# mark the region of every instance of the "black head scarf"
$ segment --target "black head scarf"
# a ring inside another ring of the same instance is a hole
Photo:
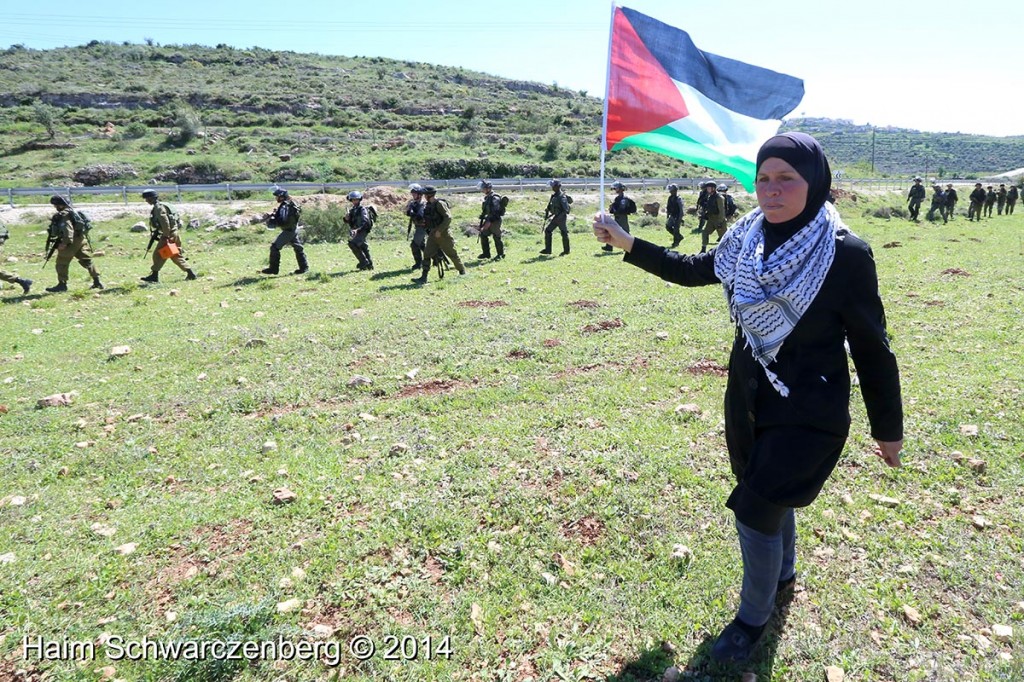
[[[765,217],[765,256],[769,255],[776,247],[810,222],[817,214],[828,198],[831,187],[832,174],[823,150],[817,140],[808,134],[797,132],[788,132],[771,138],[763,144],[758,153],[756,163],[759,170],[764,161],[770,158],[778,158],[790,164],[809,185],[806,206],[798,216],[784,223],[772,224]]]

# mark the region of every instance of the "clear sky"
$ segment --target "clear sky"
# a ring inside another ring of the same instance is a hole
[[[832,3],[822,0],[695,2],[684,0],[623,0],[622,4],[687,31],[700,49],[803,78],[806,98],[791,115],[843,118],[874,125],[994,135],[1024,135],[1024,120],[1019,103],[1024,97],[1024,2],[1014,1],[983,5],[865,0]],[[115,0],[51,0],[24,4],[6,0],[0,27],[0,48],[19,43],[34,49],[79,45],[94,39],[140,43],[149,38],[160,44],[216,44],[354,56],[379,56],[457,66],[501,76],[558,85],[599,96],[604,93],[611,5],[607,0],[518,0],[480,3],[449,0],[380,0],[372,3],[343,0],[177,0],[150,2]]]

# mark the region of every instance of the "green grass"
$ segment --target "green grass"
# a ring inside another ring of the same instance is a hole
[[[26,300],[3,288],[0,361],[0,445],[0,555],[15,555],[0,567],[0,678],[22,667],[61,680],[94,680],[104,664],[125,680],[320,680],[330,675],[354,680],[658,680],[667,665],[693,665],[699,679],[738,679],[740,670],[714,670],[706,661],[707,645],[735,611],[741,569],[731,514],[723,505],[732,487],[720,417],[725,378],[688,369],[703,361],[726,364],[732,333],[720,290],[671,287],[600,252],[585,223],[596,207],[577,197],[571,257],[539,259],[541,195],[526,195],[510,205],[506,261],[479,264],[473,239],[456,238],[470,274],[411,287],[408,246],[398,239],[370,240],[377,271],[360,273],[345,245],[311,244],[308,276],[261,278],[270,232],[243,243],[201,231],[184,233],[185,249],[201,279],[190,283],[169,263],[158,286],[138,287],[145,239],[127,232],[130,217],[94,227],[107,255],[97,260],[109,288],[97,295],[36,295],[54,274],[39,271],[39,224],[14,227],[5,254],[20,259],[11,268],[39,282]],[[907,436],[904,468],[889,471],[871,455],[863,404],[854,388],[852,435],[841,463],[816,504],[798,514],[800,592],[750,668],[763,680],[822,680],[825,665],[841,666],[850,680],[1020,680],[1023,507],[1018,500],[1023,458],[1021,216],[937,226],[868,218],[869,209],[900,201],[888,196],[839,204],[851,228],[873,245],[904,388]],[[125,639],[305,640],[316,623],[334,627],[340,666],[309,662],[76,662],[21,660],[23,636],[92,642],[104,632]],[[385,660],[388,636],[450,642],[451,658]],[[348,641],[364,633],[380,643],[377,655],[362,663],[349,654]],[[1014,641],[984,648],[976,637],[994,624],[1014,625]],[[38,397],[75,390],[80,393],[71,407],[35,409]],[[474,221],[479,199],[454,198],[456,224]],[[662,244],[669,240],[657,220],[643,219],[634,232]],[[295,503],[274,506],[271,492],[284,485],[297,494]],[[86,291],[88,277],[72,263],[72,292]],[[616,319],[624,326],[587,334],[586,325]],[[276,603],[302,599],[302,610],[279,615]],[[700,245],[688,215],[683,250]],[[692,562],[671,558],[676,543],[692,548]],[[872,492],[901,500],[895,509],[871,501]],[[680,403],[697,403],[700,416],[676,414]],[[131,345],[130,356],[108,359],[114,345]],[[907,623],[903,606],[917,608],[921,623]],[[126,557],[112,549],[130,541],[139,547]],[[349,386],[355,374],[371,378],[372,386]],[[991,524],[980,531],[971,524],[978,514]]]

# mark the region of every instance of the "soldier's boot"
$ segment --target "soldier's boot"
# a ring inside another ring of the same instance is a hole
[[[297,264],[297,268],[292,274],[299,275],[306,273],[309,268],[307,259],[303,249],[300,247],[295,248],[295,253]]]
[[[505,258],[504,247],[502,238],[498,235],[495,235],[494,238],[496,250],[496,254],[493,260],[501,260]]]
[[[280,250],[271,245],[269,259],[269,266],[261,271],[262,274],[275,275],[279,274],[280,262]]]
[[[375,269],[374,268],[368,245],[364,243],[361,248],[362,253],[366,267],[364,268],[371,271]]]
[[[51,293],[60,293],[68,291],[66,283],[60,281],[56,286],[48,287],[44,290]]]
[[[33,280],[23,278],[19,278],[14,281],[23,288],[23,295],[27,295],[29,293]]]
[[[567,233],[564,233],[561,235],[563,250],[561,255],[569,255],[570,251],[570,245],[569,238]]]
[[[197,276],[192,269],[187,269],[186,272],[186,281],[196,280]]]
[[[151,283],[157,283],[159,280],[157,272],[151,272],[150,275],[140,278],[141,281]]]
[[[482,248],[482,252],[476,257],[479,259],[491,259],[490,245],[489,238],[485,235],[481,235],[480,238]]]
[[[609,252],[613,251],[613,247],[609,244],[605,244],[603,248],[603,251]]]
[[[422,248],[419,247],[416,243],[412,243],[410,248],[414,259],[414,264],[412,268],[413,272],[422,268],[423,260]]]
[[[545,232],[545,245],[544,249],[539,252],[542,255],[551,255],[552,243],[552,234],[549,232]]]
[[[89,289],[96,289],[100,290],[104,289],[104,287],[100,280],[99,275],[94,275],[92,284]]]
[[[413,278],[411,281],[418,284],[426,284],[428,276],[431,266],[429,262],[424,262],[422,266],[422,273],[421,277],[417,278]]]

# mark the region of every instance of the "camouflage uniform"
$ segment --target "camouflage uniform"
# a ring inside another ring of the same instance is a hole
[[[552,254],[552,245],[553,233],[557,228],[560,232],[563,250],[561,255],[567,255],[571,252],[567,226],[567,219],[570,209],[567,196],[559,187],[552,193],[546,208],[545,215],[551,217],[545,228],[545,248],[539,253],[547,255]]]
[[[701,253],[706,252],[710,236],[713,231],[717,232],[720,241],[726,232],[725,199],[723,195],[717,192],[716,186],[712,183],[707,186],[711,189],[707,193],[705,206],[706,220],[705,226],[701,233],[702,244]]]
[[[991,217],[995,203],[996,203],[997,195],[992,186],[988,186],[984,203],[984,213],[985,217]]]
[[[682,199],[678,195],[677,188],[673,185],[666,203],[666,220],[665,229],[673,236],[673,242],[671,248],[676,248],[683,239],[680,231],[682,225],[684,206]]]
[[[707,217],[706,208],[708,195],[705,190],[707,185],[706,181],[700,185],[700,190],[697,198],[695,202],[698,218],[698,223],[697,228],[693,231],[696,233],[702,233],[706,223]]]
[[[935,215],[938,212],[944,224],[947,222],[945,207],[946,201],[946,196],[939,185],[934,185],[932,198],[930,208],[926,216],[926,220],[931,221],[936,220]]]
[[[350,227],[350,238],[348,242],[349,247],[359,262],[358,270],[370,270],[374,269],[367,242],[367,236],[373,226],[366,206],[362,206],[360,202],[354,202],[343,220]]]
[[[426,206],[426,202],[421,193],[414,190],[414,198],[407,203],[405,212],[409,219],[407,238],[411,232],[411,242],[410,246],[414,259],[413,270],[421,269],[423,262],[423,253],[427,237],[424,218],[424,213]]]
[[[997,198],[997,214],[1002,216],[1007,196],[1007,191],[1004,184],[1001,184],[996,194]]]
[[[500,196],[488,189],[482,202],[480,218],[480,236],[482,251],[478,258],[491,258],[489,237],[493,236],[495,244],[496,254],[493,260],[500,260],[505,257],[501,231],[502,219],[502,211],[500,203]]]
[[[424,217],[427,233],[427,238],[421,277],[413,279],[414,283],[426,284],[427,279],[434,256],[440,251],[450,260],[460,275],[464,275],[466,270],[458,254],[450,234],[451,216],[450,208],[444,200],[435,199],[433,194],[427,192],[427,203],[424,213]]]
[[[173,244],[178,247],[179,253],[169,259],[185,273],[188,280],[197,279],[184,256],[184,252],[181,248],[181,241],[179,233],[179,222],[169,206],[157,200],[151,207],[149,222],[153,236],[157,241],[152,256],[151,274],[142,281],[158,282],[158,274],[168,259],[164,258],[159,252],[169,244]]]
[[[1010,215],[1013,214],[1015,205],[1019,196],[1019,191],[1016,185],[1011,185],[1007,193],[1006,215]]]
[[[86,235],[80,226],[76,227],[73,209],[66,205],[61,206],[54,204],[58,211],[51,219],[48,229],[48,237],[57,242],[55,267],[58,280],[57,286],[46,289],[53,293],[66,291],[69,277],[69,267],[72,260],[77,259],[80,265],[88,271],[93,280],[92,289],[103,289],[98,271],[93,264],[93,255]]]
[[[973,220],[977,222],[981,220],[984,204],[986,200],[986,193],[980,183],[976,183],[975,188],[969,196],[970,204],[968,214],[968,220]]]
[[[15,274],[8,273],[0,269],[0,281],[16,284],[22,287],[22,291],[23,295],[27,295],[32,284],[32,280],[24,279],[19,277]],[[0,222],[0,255],[2,255],[2,249],[4,244],[9,237],[9,233],[6,227]]]
[[[289,246],[293,248],[298,268],[292,274],[302,274],[308,271],[308,262],[304,252],[303,242],[298,228],[299,214],[298,208],[292,199],[286,194],[280,194],[284,199],[278,205],[267,221],[268,228],[279,227],[281,231],[270,246],[270,258],[269,267],[263,270],[263,274],[279,274],[281,250]]]
[[[958,195],[952,184],[948,184],[945,193],[945,212],[948,220],[954,220],[954,212],[955,206],[958,200]]]

